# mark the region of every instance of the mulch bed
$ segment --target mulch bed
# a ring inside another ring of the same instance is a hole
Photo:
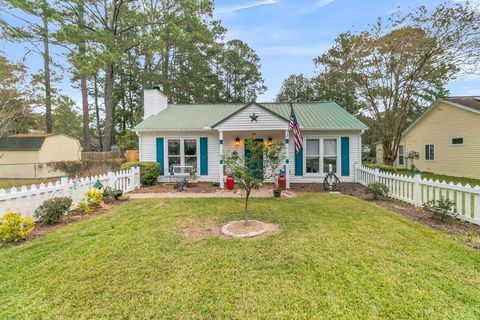
[[[365,193],[365,187],[359,184],[353,183],[342,183],[339,190],[342,194],[356,197],[365,201],[373,203],[386,209],[416,222],[437,230],[448,233],[468,245],[480,249],[477,245],[461,238],[473,233],[480,234],[480,225],[478,225],[457,219],[452,219],[443,221],[433,218],[431,213],[420,208],[416,208],[409,204],[393,199],[385,199],[373,200],[371,196]],[[319,192],[326,193],[321,184],[291,184],[291,190],[298,193],[305,192]]]
[[[82,213],[76,210],[72,210],[66,215],[62,217],[60,222],[56,224],[51,225],[42,223],[36,223],[35,228],[29,236],[28,240],[31,240],[37,238],[55,230],[61,228],[65,226],[74,224],[82,221],[91,219],[97,216],[107,212],[113,208],[125,202],[126,201],[118,201],[111,204],[106,204],[91,213]]]
[[[182,192],[176,189],[175,190],[176,183],[160,183],[156,185],[148,187],[143,187],[135,191],[134,193],[163,193]],[[216,192],[221,190],[219,186],[214,186],[214,184],[210,182],[200,182],[196,183],[190,183],[188,184],[186,192],[203,193],[211,193]]]

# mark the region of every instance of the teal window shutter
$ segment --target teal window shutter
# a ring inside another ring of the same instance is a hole
[[[349,137],[341,137],[341,175],[344,176],[349,176],[350,174],[350,164],[349,155],[350,151],[349,144]]]
[[[164,175],[164,138],[156,138],[156,157],[157,161],[160,165],[160,175]]]
[[[295,176],[303,176],[303,146],[297,153],[295,150]]]
[[[208,175],[208,138],[206,137],[200,137],[200,175]]]

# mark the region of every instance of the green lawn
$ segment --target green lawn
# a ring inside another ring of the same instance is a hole
[[[33,179],[0,179],[0,189],[5,188],[20,187],[24,185],[28,186],[32,184],[48,183],[49,180]]]
[[[445,181],[448,183],[452,182],[456,184],[460,183],[463,185],[469,184],[472,187],[477,185],[480,186],[480,179],[471,178],[465,177],[459,177],[443,175],[427,172],[422,172],[420,177],[435,180],[439,180],[440,182]],[[388,168],[387,166],[380,166],[380,167],[380,171],[391,172],[405,175],[410,176],[414,176],[414,172],[412,170],[399,168],[394,169],[393,167]],[[371,168],[375,168],[379,167],[378,165],[374,164],[365,164],[363,165]]]
[[[185,242],[179,229],[190,221],[214,220],[222,223],[241,217],[242,205],[238,199],[179,199],[130,201],[97,218],[59,229],[38,239],[19,246],[0,249],[0,319],[234,319],[298,319],[337,318],[360,319],[370,318],[413,319],[480,319],[480,252],[465,247],[444,234],[407,220],[372,204],[351,197],[325,194],[305,194],[293,199],[253,199],[251,209],[252,217],[279,224],[279,232],[267,237],[244,240],[213,237],[194,242]]]

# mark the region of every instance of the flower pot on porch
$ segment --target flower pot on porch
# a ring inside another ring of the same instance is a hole
[[[274,189],[273,192],[275,198],[279,198],[281,195],[281,189]]]

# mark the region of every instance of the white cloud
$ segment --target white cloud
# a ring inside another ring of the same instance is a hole
[[[215,11],[216,16],[223,16],[223,17],[227,16],[227,17],[232,15],[239,11],[258,7],[262,6],[279,4],[281,2],[278,0],[261,0],[253,2],[252,2],[235,5],[229,6],[218,7]]]
[[[333,2],[335,0],[316,0],[314,4],[308,7],[302,7],[298,10],[299,14],[304,15],[311,14]]]

